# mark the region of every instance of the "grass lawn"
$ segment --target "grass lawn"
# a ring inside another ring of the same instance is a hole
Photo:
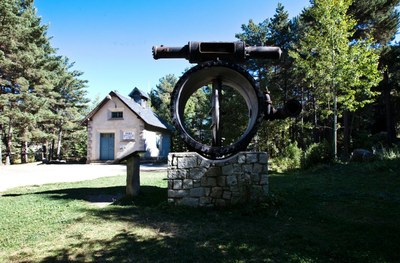
[[[167,204],[166,172],[141,172],[142,193],[130,206],[111,205],[100,209],[95,203],[111,201],[124,193],[125,176],[120,176],[75,183],[54,184],[37,187],[16,188],[0,195],[0,262],[295,262],[400,262],[400,160],[359,164],[337,165],[306,171],[279,174],[271,172],[270,181],[271,194],[269,200],[263,204],[224,209],[197,209],[171,206]]]

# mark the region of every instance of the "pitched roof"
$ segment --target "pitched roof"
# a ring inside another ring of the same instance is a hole
[[[162,129],[167,130],[171,130],[171,126],[167,123],[155,113],[153,111],[150,107],[144,107],[137,103],[132,98],[128,98],[120,94],[116,91],[112,91],[108,94],[111,96],[114,96],[120,99],[128,108],[148,125],[153,127]],[[86,116],[82,123],[83,124],[87,124],[87,121],[95,115],[98,111],[108,100],[107,96],[103,101],[99,103],[95,109]]]

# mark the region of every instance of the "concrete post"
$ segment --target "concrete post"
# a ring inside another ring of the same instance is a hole
[[[138,195],[140,191],[140,158],[139,154],[133,154],[127,158],[127,176],[126,191],[126,195],[129,197],[134,197]]]

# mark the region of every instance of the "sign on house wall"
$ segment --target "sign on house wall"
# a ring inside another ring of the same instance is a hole
[[[131,141],[135,139],[134,132],[132,131],[123,131],[123,134],[122,139],[125,141]]]

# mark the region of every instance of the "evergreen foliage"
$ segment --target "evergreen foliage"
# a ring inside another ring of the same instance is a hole
[[[170,110],[170,95],[173,91],[174,87],[178,80],[174,74],[168,74],[160,79],[158,85],[157,83],[156,88],[151,90],[149,94],[150,101],[155,113],[169,123],[172,123],[171,115]],[[171,137],[172,151],[186,151],[187,149],[185,145],[175,130],[174,130]]]
[[[84,97],[86,93],[85,88],[86,81],[79,79],[82,73],[70,70],[73,64],[69,63],[67,58],[56,55],[55,50],[51,46],[47,33],[47,26],[41,24],[32,0],[5,0],[0,3],[0,136],[0,162],[9,164],[19,160],[24,163],[28,161],[28,153],[43,148],[49,148],[48,156],[42,156],[50,159],[62,157],[62,139],[68,137],[70,145],[74,145],[73,141],[85,138],[85,136],[69,136],[73,133],[82,133],[82,128],[79,124],[87,101]],[[74,147],[63,148],[64,153],[71,151]]]
[[[293,59],[289,57],[288,52],[295,41],[296,37],[294,33],[294,24],[288,19],[288,13],[282,4],[278,4],[274,17],[263,21],[257,24],[250,20],[247,25],[242,25],[242,33],[235,34],[237,38],[249,45],[268,45],[279,46],[282,50],[281,60],[274,61],[251,60],[245,65],[259,83],[260,87],[263,91],[269,90],[275,107],[282,107],[287,100],[292,98],[301,99],[301,95],[295,87],[297,86],[292,65]],[[295,129],[289,129],[289,127],[297,127],[298,120],[285,120],[281,121],[267,122],[262,124],[252,145],[253,149],[268,151],[271,157],[279,156],[284,153],[285,147],[296,137]]]
[[[296,47],[290,54],[294,59],[296,69],[305,76],[303,83],[311,92],[324,118],[332,117],[333,143],[333,155],[337,157],[337,142],[338,118],[346,111],[352,112],[372,102],[376,94],[371,88],[377,85],[381,78],[378,68],[379,57],[377,53],[372,47],[374,43],[368,40],[351,41],[354,34],[355,20],[350,18],[347,13],[351,1],[339,0],[335,1],[319,0],[314,2],[314,6],[310,8],[309,13],[313,21]]]
[[[369,121],[373,129],[373,133],[382,132],[386,132],[385,144],[390,145],[396,142],[396,123],[398,123],[399,116],[396,116],[396,105],[399,109],[399,98],[396,91],[396,86],[398,82],[394,76],[393,65],[400,61],[396,57],[396,44],[392,43],[398,30],[400,22],[400,17],[398,9],[400,2],[399,0],[388,1],[378,0],[368,0],[364,1],[353,1],[348,11],[350,15],[357,19],[358,23],[355,27],[354,39],[366,39],[372,36],[375,41],[377,46],[381,52],[379,69],[383,72],[383,79],[379,86],[375,89],[381,93],[375,104],[369,109],[373,114]]]
[[[303,106],[302,114],[298,118],[266,122],[262,125],[249,148],[256,150],[267,151],[272,159],[279,161],[273,164],[281,168],[296,168],[299,164],[299,152],[295,150],[301,148],[302,162],[304,167],[328,161],[336,155],[346,159],[352,150],[363,147],[369,150],[380,145],[387,147],[399,140],[400,120],[398,113],[400,108],[399,43],[392,43],[399,26],[399,13],[396,9],[399,5],[400,0],[392,1],[371,0],[363,1],[339,0],[314,0],[309,8],[304,9],[300,15],[290,20],[287,12],[282,4],[278,4],[275,15],[258,23],[251,19],[241,27],[241,32],[235,36],[249,45],[278,45],[283,51],[281,61],[269,61],[251,60],[244,65],[257,81],[263,91],[269,90],[275,107],[281,107],[287,99],[295,98],[300,100]],[[380,132],[386,133],[389,137],[386,141]],[[196,100],[197,106],[207,105]]]
[[[397,33],[400,21],[399,11],[395,9],[400,5],[400,0],[392,0],[388,1],[384,0],[367,0],[363,1],[352,1],[347,13],[358,21],[355,26],[355,30],[354,38],[358,39],[361,38],[368,39],[371,35],[378,44],[385,46],[394,39],[396,33]]]

